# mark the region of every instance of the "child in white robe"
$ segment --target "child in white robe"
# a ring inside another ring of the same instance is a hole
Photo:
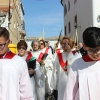
[[[88,28],[83,32],[83,36],[84,50],[88,51],[87,52],[87,55],[86,55],[82,57],[77,59],[71,66],[69,71],[66,85],[66,89],[65,91],[63,100],[99,100],[100,98],[100,85],[99,87],[100,83],[100,28],[94,27],[90,27]]]
[[[6,28],[2,27],[0,27],[0,100],[35,100],[33,96],[32,90],[30,82],[29,75],[26,62],[20,57],[17,55],[13,53],[9,50],[8,45],[10,43],[10,39],[9,32]]]

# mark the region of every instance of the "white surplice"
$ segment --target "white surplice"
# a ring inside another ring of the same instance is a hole
[[[67,75],[68,71],[66,71],[64,71],[59,62],[58,56],[56,56],[56,57],[53,70],[52,74],[51,83],[51,87],[56,90],[58,90],[58,100],[63,100],[63,97],[66,85],[67,79]],[[62,58],[64,62],[68,61],[68,65],[66,66],[67,68],[67,70],[69,70],[70,65],[71,65],[76,58],[72,52],[68,53],[66,52],[62,52]]]
[[[31,78],[30,76],[31,86],[33,93],[33,95],[35,99],[36,100],[37,100],[36,92],[35,87],[35,80],[33,75]],[[23,58],[25,61],[28,55],[28,53],[25,54],[25,55],[20,58]]]
[[[83,59],[83,57],[78,59],[71,65],[71,67],[69,71],[67,83],[66,88],[64,95],[64,96],[63,100],[99,100],[100,98],[100,60],[98,61],[84,61],[86,60],[90,59],[88,58],[90,57]]]
[[[39,63],[37,62],[36,61],[36,66],[35,73],[36,71],[35,76],[36,88],[37,100],[45,100],[45,86],[44,75],[41,68]],[[38,57],[40,53],[40,51],[38,50],[36,51],[32,51],[32,53],[33,57],[38,58]]]
[[[36,100],[33,97],[31,85],[29,76],[26,62],[20,57],[17,55],[16,55],[11,59],[12,58],[8,59],[10,58],[6,59],[7,58],[3,59],[0,59],[0,100]]]
[[[48,55],[44,61],[45,65],[41,65],[45,78],[45,93],[51,92],[52,88],[50,86],[51,79],[53,67],[53,56],[51,50],[49,49],[47,53]],[[45,48],[41,50],[40,51],[40,52],[45,53],[46,48]]]

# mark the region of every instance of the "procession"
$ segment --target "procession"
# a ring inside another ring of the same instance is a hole
[[[99,87],[100,81],[100,13],[98,10],[100,2],[99,0],[89,0],[85,1],[77,0],[72,1],[68,0],[53,1],[39,0],[34,1],[12,0],[0,0],[1,4],[0,5],[0,100],[99,100],[100,98],[100,85]],[[24,20],[25,10],[27,13]],[[64,12],[60,11],[59,8],[63,10]],[[42,27],[43,31],[40,33]],[[81,4],[81,7],[77,6]],[[63,18],[63,24],[62,21],[62,16]],[[50,7],[52,3],[52,8]],[[61,15],[61,12],[64,13]],[[63,26],[63,28],[60,27]],[[26,18],[26,23],[25,21]],[[25,5],[25,9],[24,8]]]

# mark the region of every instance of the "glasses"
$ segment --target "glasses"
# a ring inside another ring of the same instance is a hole
[[[100,54],[100,49],[96,49],[98,50],[87,50],[88,54]]]
[[[26,48],[24,47],[20,47],[17,49],[21,49],[26,50]]]
[[[5,46],[8,42],[9,41],[4,42],[6,43],[0,44],[0,48],[4,48]]]

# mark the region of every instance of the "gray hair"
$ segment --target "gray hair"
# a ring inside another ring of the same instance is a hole
[[[37,42],[39,46],[40,44],[38,40],[33,40],[31,43],[31,48],[33,46],[34,42]]]

